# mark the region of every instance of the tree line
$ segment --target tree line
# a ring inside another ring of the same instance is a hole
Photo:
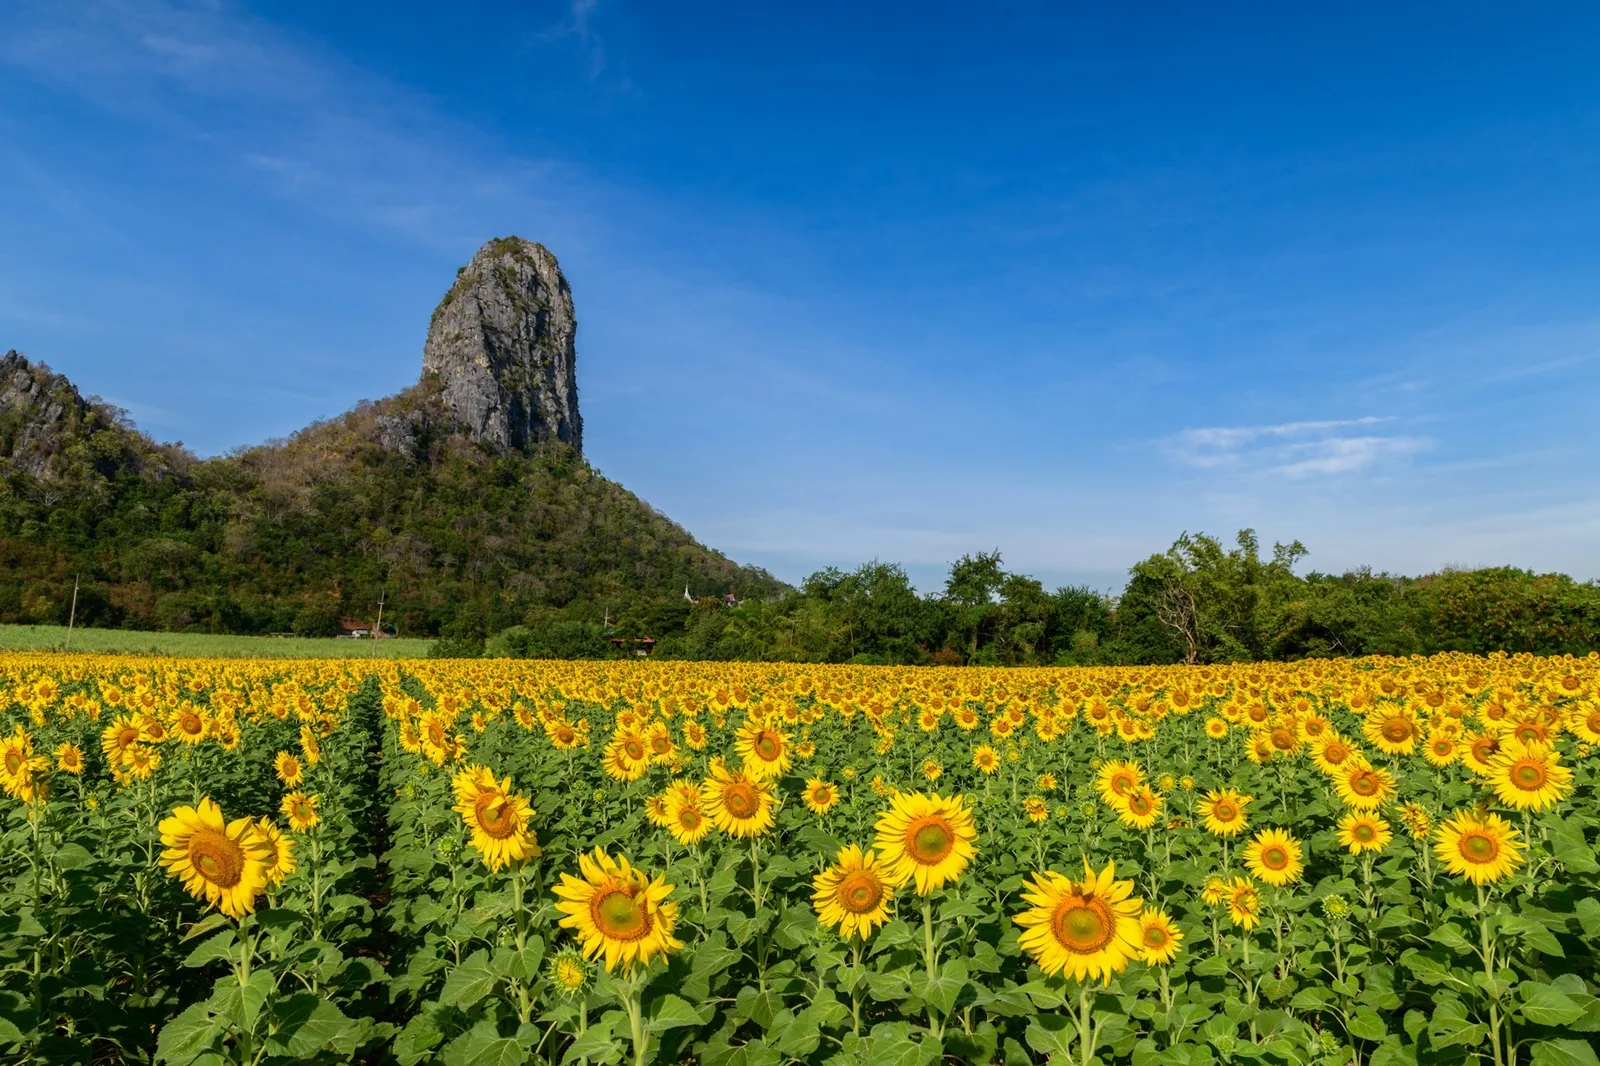
[[[1512,568],[1447,570],[1417,578],[1360,570],[1339,574],[1294,572],[1308,552],[1300,542],[1276,544],[1266,556],[1253,530],[1242,530],[1231,547],[1212,535],[1184,533],[1168,549],[1136,563],[1121,594],[1108,595],[1080,585],[1048,590],[1037,579],[1006,570],[999,551],[965,555],[952,565],[941,590],[921,595],[899,564],[872,561],[850,571],[831,568],[812,574],[797,589],[729,607],[719,598],[637,602],[593,619],[592,611],[543,612],[482,641],[468,633],[439,643],[439,654],[585,658],[632,655],[643,649],[635,638],[650,636],[656,657],[692,659],[900,664],[1076,665],[1239,662],[1338,656],[1431,654],[1439,651],[1583,654],[1600,649],[1600,584]]]

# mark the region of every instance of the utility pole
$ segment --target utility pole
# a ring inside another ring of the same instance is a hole
[[[75,574],[74,585],[71,607],[69,614],[69,623],[64,650],[69,651],[75,618],[75,614],[76,600],[78,596],[80,575]]]
[[[380,591],[380,603],[378,609],[377,623],[374,628],[372,638],[373,644],[372,653],[372,657],[376,657],[377,651],[377,643],[381,629],[383,609],[386,595],[386,590]]]

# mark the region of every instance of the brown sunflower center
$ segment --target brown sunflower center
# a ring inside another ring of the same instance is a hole
[[[1128,805],[1130,812],[1137,816],[1142,817],[1151,813],[1153,809],[1153,803],[1149,795],[1142,793],[1136,793],[1129,798]]]
[[[185,713],[179,720],[180,731],[189,736],[198,736],[203,730],[203,723],[199,716],[192,713]]]
[[[1403,719],[1389,719],[1383,725],[1381,731],[1383,736],[1392,743],[1399,743],[1411,738],[1411,728],[1408,722]]]
[[[571,727],[565,726],[560,726],[556,728],[555,738],[558,743],[565,745],[570,744],[574,741],[576,733]]]
[[[628,738],[623,745],[623,750],[627,758],[635,761],[644,759],[646,756],[646,751],[643,744],[637,739],[633,738]]]
[[[703,824],[703,818],[699,811],[693,807],[684,807],[678,811],[678,822],[681,828],[690,832],[697,830]]]
[[[1469,830],[1460,837],[1458,848],[1461,854],[1467,861],[1481,864],[1494,862],[1500,850],[1498,841],[1490,834],[1481,830]]]
[[[1126,772],[1119,772],[1110,777],[1110,788],[1113,793],[1119,796],[1125,795],[1135,787],[1137,783],[1135,776]]]
[[[758,757],[765,761],[777,761],[782,755],[782,742],[776,735],[769,731],[763,730],[757,736],[752,746],[753,750]]]
[[[19,751],[11,749],[6,751],[4,764],[7,772],[12,775],[20,774],[24,761]]]
[[[514,805],[510,798],[496,791],[484,791],[475,800],[475,811],[478,827],[487,835],[495,839],[504,839],[512,835],[516,830],[516,814]]]
[[[1271,870],[1283,870],[1290,864],[1290,858],[1288,852],[1283,846],[1274,844],[1264,848],[1261,853],[1261,864]]]
[[[847,875],[841,882],[837,890],[837,900],[843,909],[853,914],[867,914],[878,908],[884,896],[884,884],[877,875],[867,870],[856,870]]]
[[[737,781],[726,786],[723,795],[723,805],[733,817],[741,820],[753,818],[759,813],[760,805],[755,788],[747,782]]]
[[[908,850],[913,860],[922,865],[936,865],[951,853],[955,840],[955,835],[949,823],[939,816],[932,816],[917,820],[908,827],[906,835]]]
[[[1516,787],[1526,791],[1536,791],[1544,787],[1548,779],[1548,768],[1539,760],[1523,759],[1514,764],[1509,774],[1509,778]]]
[[[650,916],[638,900],[626,890],[619,888],[611,888],[595,895],[590,902],[591,917],[594,924],[604,937],[615,940],[634,941],[646,936],[651,928]]]
[[[1352,832],[1353,839],[1364,844],[1373,842],[1377,836],[1377,828],[1370,823],[1362,822],[1353,827]]]
[[[1166,948],[1170,942],[1170,938],[1165,928],[1159,925],[1148,925],[1143,932],[1143,942],[1146,947],[1155,950],[1161,950]]]
[[[1056,906],[1051,925],[1055,940],[1066,950],[1079,954],[1092,954],[1104,948],[1113,939],[1116,924],[1114,915],[1105,901],[1095,897],[1087,897],[1071,894],[1064,897]]]
[[[1235,820],[1239,816],[1239,811],[1231,801],[1225,800],[1218,800],[1212,808],[1212,817],[1219,822],[1227,823]]]
[[[200,829],[191,836],[188,845],[188,857],[192,866],[206,881],[225,889],[235,887],[242,879],[245,857],[243,851],[237,843],[223,833],[208,829]]]
[[[1359,771],[1351,776],[1349,783],[1350,789],[1353,793],[1365,797],[1375,796],[1380,792],[1381,787],[1375,775],[1369,771]]]

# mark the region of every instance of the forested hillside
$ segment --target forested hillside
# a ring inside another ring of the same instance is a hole
[[[497,450],[456,432],[431,379],[401,394],[305,429],[293,437],[207,461],[150,441],[113,408],[81,398],[69,381],[11,354],[0,377],[0,622],[65,622],[75,575],[81,575],[78,624],[218,632],[332,634],[342,616],[370,620],[383,593],[386,617],[405,635],[454,634],[471,639],[562,609],[603,615],[608,604],[681,600],[685,584],[706,595],[766,596],[784,589],[770,574],[737,564],[697,543],[684,529],[590,467],[569,445],[551,441],[519,451]]]

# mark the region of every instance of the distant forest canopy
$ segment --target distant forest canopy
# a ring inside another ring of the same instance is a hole
[[[637,604],[599,620],[572,612],[546,613],[487,639],[485,655],[592,659],[638,651],[628,638],[650,635],[656,657],[887,664],[1087,665],[1235,662],[1378,654],[1403,655],[1443,651],[1584,654],[1600,649],[1600,585],[1510,568],[1450,570],[1414,579],[1359,570],[1341,575],[1293,572],[1307,550],[1298,542],[1278,546],[1264,559],[1254,531],[1243,530],[1231,549],[1212,536],[1182,534],[1170,549],[1132,566],[1128,584],[1118,597],[1077,586],[1048,591],[1036,579],[1005,571],[999,551],[966,556],[953,565],[940,593],[920,596],[900,565],[872,561],[851,572],[829,569],[813,574],[796,590],[730,607],[717,598]],[[477,641],[466,636],[439,644],[439,654],[476,655]]]

